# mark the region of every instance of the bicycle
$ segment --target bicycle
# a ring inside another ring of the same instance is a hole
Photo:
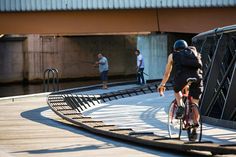
[[[184,93],[183,91],[183,99],[182,97],[185,106],[185,110],[184,113],[183,118],[179,119],[176,119],[176,112],[178,108],[177,101],[175,100],[172,101],[169,108],[168,117],[168,128],[169,136],[170,138],[181,139],[182,130],[186,130],[187,132],[187,136],[189,141],[194,141],[201,142],[202,134],[202,122],[200,114],[199,114],[199,125],[196,130],[196,127],[193,122],[193,114],[192,107],[196,107],[196,111],[199,113],[199,109],[197,105],[192,106],[191,98],[192,97],[188,95],[188,88],[191,84],[191,83],[196,81],[196,78],[190,78],[189,80],[188,78],[187,91],[186,88]],[[197,135],[197,139],[192,138],[192,134],[195,127]]]

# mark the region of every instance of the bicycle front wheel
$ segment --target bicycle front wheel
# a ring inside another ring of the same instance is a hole
[[[176,112],[178,107],[177,104],[176,100],[173,100],[170,105],[169,107],[168,118],[168,129],[169,137],[171,138],[175,138],[180,139],[182,127],[182,123],[181,119],[177,119],[175,118],[176,116]]]

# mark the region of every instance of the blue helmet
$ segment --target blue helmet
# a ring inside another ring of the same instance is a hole
[[[174,47],[174,51],[179,51],[188,47],[188,45],[186,41],[184,40],[177,40],[174,44],[173,49]]]

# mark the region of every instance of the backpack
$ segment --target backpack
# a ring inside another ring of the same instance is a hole
[[[187,48],[177,53],[180,53],[180,60],[181,66],[191,68],[197,69],[200,68],[201,70],[202,66],[202,62],[200,58],[200,56],[198,56],[198,52],[196,50],[194,53],[194,50],[189,48]]]

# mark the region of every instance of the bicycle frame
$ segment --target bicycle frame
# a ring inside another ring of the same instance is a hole
[[[182,130],[186,130],[189,140],[192,141],[190,137],[190,133],[193,128],[194,128],[193,119],[193,113],[191,103],[192,105],[192,97],[187,94],[189,94],[188,89],[184,89],[186,90],[181,93],[183,93],[183,97],[182,98],[185,105],[185,109],[183,118],[178,120],[178,119],[175,118],[175,114],[178,108],[178,105],[176,99],[173,100],[170,107],[169,111],[168,120],[168,124],[169,134],[171,138],[176,138],[176,136],[177,132],[175,131],[174,130],[176,130],[176,128],[179,128],[178,134],[179,134],[177,138],[181,139],[180,138],[182,133]],[[198,140],[200,143],[202,135],[202,131],[201,116],[199,121],[200,125],[200,128],[198,129],[199,133],[199,136]],[[179,127],[176,126],[180,125],[179,126]],[[174,133],[173,135],[171,134]],[[171,129],[175,129],[173,130]],[[177,122],[178,121],[180,122]],[[172,137],[173,136],[175,137]]]

